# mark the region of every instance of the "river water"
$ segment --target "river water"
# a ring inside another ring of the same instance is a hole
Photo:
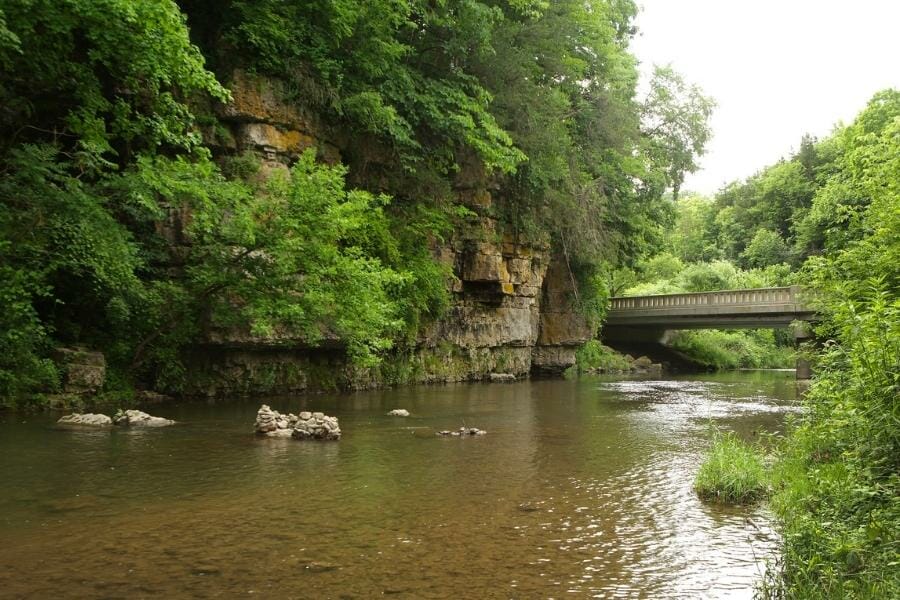
[[[153,413],[180,421],[176,426],[152,430],[71,431],[55,429],[53,415],[0,414],[0,596],[37,598],[84,597],[177,597],[368,598],[389,595],[406,598],[748,598],[778,540],[763,507],[729,508],[701,503],[690,489],[714,424],[748,438],[780,430],[796,396],[792,372],[728,374],[657,380],[584,379],[417,387],[339,395],[270,399],[266,402],[281,411],[319,410],[339,417],[344,438],[337,442],[301,442],[289,439],[258,439],[250,433],[259,401],[190,402],[154,408]],[[486,437],[440,439],[433,432],[464,425],[488,430]],[[393,407],[411,410],[409,419],[385,416]]]

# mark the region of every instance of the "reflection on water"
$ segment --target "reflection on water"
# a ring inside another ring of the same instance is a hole
[[[795,396],[792,373],[745,373],[676,380],[578,380],[420,387],[332,396],[268,400],[277,410],[323,410],[340,418],[344,439],[329,443],[258,439],[248,433],[259,402],[185,403],[152,411],[181,422],[179,426],[154,430],[59,431],[50,416],[2,415],[0,425],[0,595],[18,597],[224,596],[257,594],[301,598],[365,598],[387,594],[410,598],[499,597],[747,598],[777,541],[761,507],[725,508],[701,503],[690,489],[713,423],[748,437],[778,429]],[[487,437],[437,438],[432,431],[465,425],[487,429]],[[407,420],[384,415],[399,406],[414,414]]]

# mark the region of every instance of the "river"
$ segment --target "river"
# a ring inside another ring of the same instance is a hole
[[[385,595],[407,598],[748,598],[778,542],[764,507],[725,507],[701,503],[690,489],[714,425],[749,438],[782,429],[786,413],[796,410],[794,374],[758,372],[694,376],[656,380],[587,378],[498,384],[460,384],[266,400],[281,411],[319,410],[339,417],[344,438],[337,442],[301,442],[289,439],[258,439],[250,433],[259,401],[186,402],[152,408],[151,413],[179,420],[176,426],[151,430],[73,431],[55,429],[53,415],[0,414],[0,596],[17,598],[174,597],[370,598]],[[487,436],[443,439],[433,432],[464,425],[487,429]],[[409,419],[385,415],[393,407],[411,410]]]

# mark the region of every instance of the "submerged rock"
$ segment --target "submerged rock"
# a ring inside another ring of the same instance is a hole
[[[128,410],[120,411],[115,416],[114,421],[116,425],[127,426],[150,427],[158,427],[176,424],[174,420],[153,416],[138,410]]]
[[[341,433],[337,418],[328,416],[320,412],[313,413],[306,411],[302,412],[298,415],[290,414],[282,414],[263,404],[258,411],[255,426],[255,433],[269,437],[292,437],[296,439],[312,439],[335,440],[340,439]]]
[[[462,427],[455,431],[444,430],[437,432],[437,436],[450,436],[457,437],[476,436],[485,435],[487,431],[476,428]]]
[[[63,425],[70,425],[91,426],[98,427],[109,426],[113,424],[112,420],[109,416],[102,414],[86,413],[82,414],[76,413],[72,413],[74,414],[63,416],[56,423]]]
[[[406,417],[410,416],[410,414],[408,410],[404,409],[395,409],[388,412],[388,416],[393,416]]]

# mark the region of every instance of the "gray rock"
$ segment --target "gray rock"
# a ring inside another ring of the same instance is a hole
[[[475,428],[462,427],[455,431],[444,430],[436,432],[436,435],[441,436],[463,437],[484,435],[488,432]]]
[[[256,421],[254,427],[257,434],[264,435],[270,437],[291,437],[294,427],[298,421],[298,415],[288,414],[283,415],[266,405],[262,405],[258,411]]]
[[[408,410],[404,409],[395,409],[390,411],[389,411],[388,415],[393,416],[406,417],[410,416],[410,414]]]
[[[160,417],[152,416],[144,412],[137,410],[120,411],[114,416],[114,421],[116,425],[128,426],[151,427],[158,427],[176,424],[174,420],[167,419]]]
[[[53,353],[53,359],[61,375],[63,391],[67,393],[84,394],[91,394],[96,392],[105,385],[106,363],[103,353],[77,348],[57,348]]]
[[[268,432],[265,434],[267,437],[278,438],[291,438],[294,430],[289,428],[285,428],[283,429],[278,429]]]
[[[511,373],[490,373],[489,378],[491,382],[498,383],[511,383],[516,381],[516,376]]]
[[[292,437],[296,439],[303,440],[313,439],[318,440],[338,440],[342,436],[337,417],[328,416],[321,412],[312,413],[304,411],[298,416],[294,418],[289,427]]]
[[[641,356],[633,361],[633,366],[643,369],[649,368],[653,364],[651,359],[645,356]]]
[[[86,414],[72,413],[74,414],[63,416],[56,423],[63,425],[74,425],[100,427],[110,426],[114,423],[109,416],[103,414],[85,413]]]

